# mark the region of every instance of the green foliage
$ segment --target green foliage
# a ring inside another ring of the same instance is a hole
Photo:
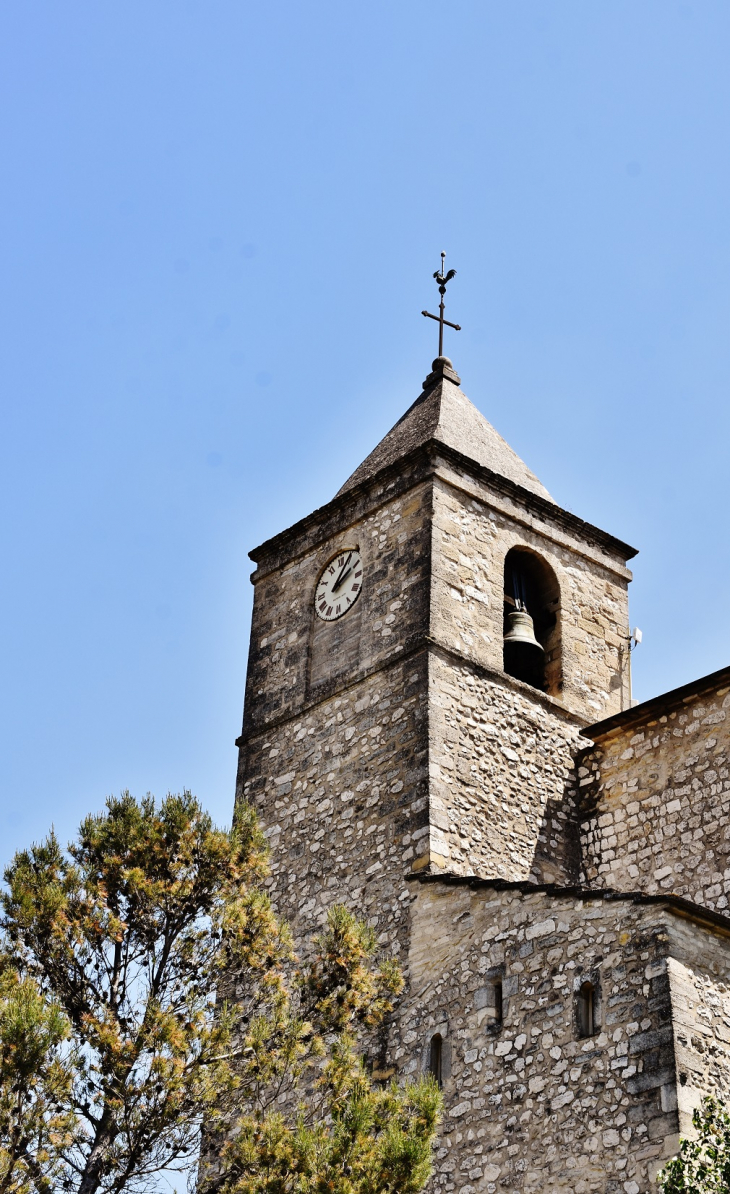
[[[191,1162],[197,1154],[201,1113],[225,1077],[225,1060],[231,1036],[231,1015],[214,1016],[214,998],[220,975],[230,958],[247,970],[262,1010],[280,995],[282,962],[290,956],[289,942],[257,885],[266,868],[265,844],[252,813],[242,815],[233,834],[216,830],[197,802],[187,794],[168,797],[158,808],[153,800],[109,799],[105,814],[85,819],[67,855],[52,834],[43,843],[17,855],[6,873],[4,933],[23,979],[33,983],[50,1010],[57,1006],[70,1032],[67,1071],[72,1076],[64,1113],[73,1118],[75,1128],[60,1145],[54,1188],[81,1192],[143,1188],[147,1178],[166,1166]]]
[[[71,1057],[62,1054],[62,1046],[70,1034],[68,1023],[59,1006],[43,999],[32,979],[21,979],[6,958],[0,964],[0,1192],[11,1191],[21,1194],[31,1190],[51,1191],[62,1170],[60,1151],[72,1145],[76,1120],[68,1106],[72,1077]]]
[[[730,1194],[730,1117],[722,1105],[714,1098],[706,1097],[699,1108],[693,1112],[693,1124],[696,1134],[691,1138],[681,1138],[679,1154],[667,1164],[657,1177],[659,1188],[666,1194]]]
[[[375,970],[371,964],[376,948],[375,936],[372,929],[357,919],[343,906],[336,906],[329,912],[327,931],[314,939],[317,955],[302,979],[302,987],[309,1005],[309,1013],[318,1025],[329,1031],[342,1031],[353,1023],[375,1028],[392,1009],[394,999],[402,990],[403,982],[399,967],[392,959],[384,959]]]
[[[202,1183],[202,1190],[231,1194],[318,1194],[327,1190],[343,1194],[417,1194],[431,1175],[431,1144],[440,1113],[441,1095],[433,1078],[399,1088],[394,1084],[383,1090],[371,1085],[364,1071],[353,1073],[346,1090],[331,1091],[322,1108],[329,1114],[310,1123],[304,1107],[295,1122],[274,1112],[261,1119],[247,1114],[240,1118],[234,1138],[224,1145],[220,1175]]]
[[[231,832],[218,831],[189,792],[163,800],[109,799],[104,815],[86,818],[67,853],[53,836],[15,857],[5,876],[3,947],[7,958],[0,982],[0,1191],[72,1191],[76,1194],[150,1190],[162,1168],[194,1169],[204,1122],[207,1150],[200,1174],[202,1189],[219,1194],[260,1191],[416,1192],[430,1173],[430,1148],[440,1109],[440,1093],[430,1080],[401,1089],[373,1084],[361,1059],[363,1048],[379,1049],[378,1037],[403,983],[397,965],[376,959],[374,934],[342,907],[333,909],[310,964],[298,971],[288,931],[277,919],[260,884],[267,872],[266,844],[252,810],[243,807]]]
[[[259,1042],[273,1039],[272,1026],[251,1025],[227,1097],[219,1102],[211,1128],[215,1136],[226,1139],[220,1152],[210,1149],[201,1171],[203,1194],[377,1194],[416,1194],[431,1174],[431,1147],[441,1110],[441,1093],[431,1077],[399,1088],[394,1082],[384,1087],[370,1078],[360,1053],[364,1029],[378,1033],[404,983],[392,960],[376,964],[374,934],[341,905],[329,912],[326,932],[315,939],[316,957],[298,976],[296,998],[287,1002],[289,1015],[296,1007],[297,1051],[288,1057],[269,1058],[263,1070]],[[282,1094],[288,1111],[278,1111]]]

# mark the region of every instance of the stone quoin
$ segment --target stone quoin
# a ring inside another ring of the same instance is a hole
[[[627,566],[635,549],[563,509],[463,393],[451,360],[438,357],[416,401],[329,503],[253,551],[255,592],[236,798],[256,806],[272,849],[271,895],[303,951],[333,903],[345,903],[369,921],[384,952],[398,956],[408,982],[375,1073],[406,1077],[437,1068],[446,1101],[430,1189],[448,1194],[518,1192],[649,1194],[704,1093],[727,1097],[730,1080],[730,737],[730,668],[639,706],[631,706]],[[516,610],[528,613],[535,640],[504,645],[505,628]]]

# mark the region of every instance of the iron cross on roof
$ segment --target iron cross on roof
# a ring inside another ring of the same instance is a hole
[[[457,270],[451,269],[445,274],[445,253],[441,252],[441,270],[434,273],[433,277],[437,282],[441,299],[439,306],[439,316],[434,315],[427,311],[422,311],[422,315],[435,320],[439,323],[439,357],[443,356],[443,329],[445,325],[457,330],[461,330],[461,326],[444,319],[444,298],[447,283],[455,276]]]

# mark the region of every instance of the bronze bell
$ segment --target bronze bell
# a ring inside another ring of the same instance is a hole
[[[508,629],[504,637],[504,645],[534,648],[543,653],[544,648],[535,637],[533,619],[526,610],[515,610],[508,613],[507,618]]]

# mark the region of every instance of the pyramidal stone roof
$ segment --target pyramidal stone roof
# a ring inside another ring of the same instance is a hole
[[[448,357],[439,357],[433,362],[432,371],[423,383],[423,392],[343,485],[337,496],[372,477],[383,468],[392,464],[426,442],[434,440],[457,451],[480,465],[549,501],[554,500],[539,480],[460,389],[460,380]]]

